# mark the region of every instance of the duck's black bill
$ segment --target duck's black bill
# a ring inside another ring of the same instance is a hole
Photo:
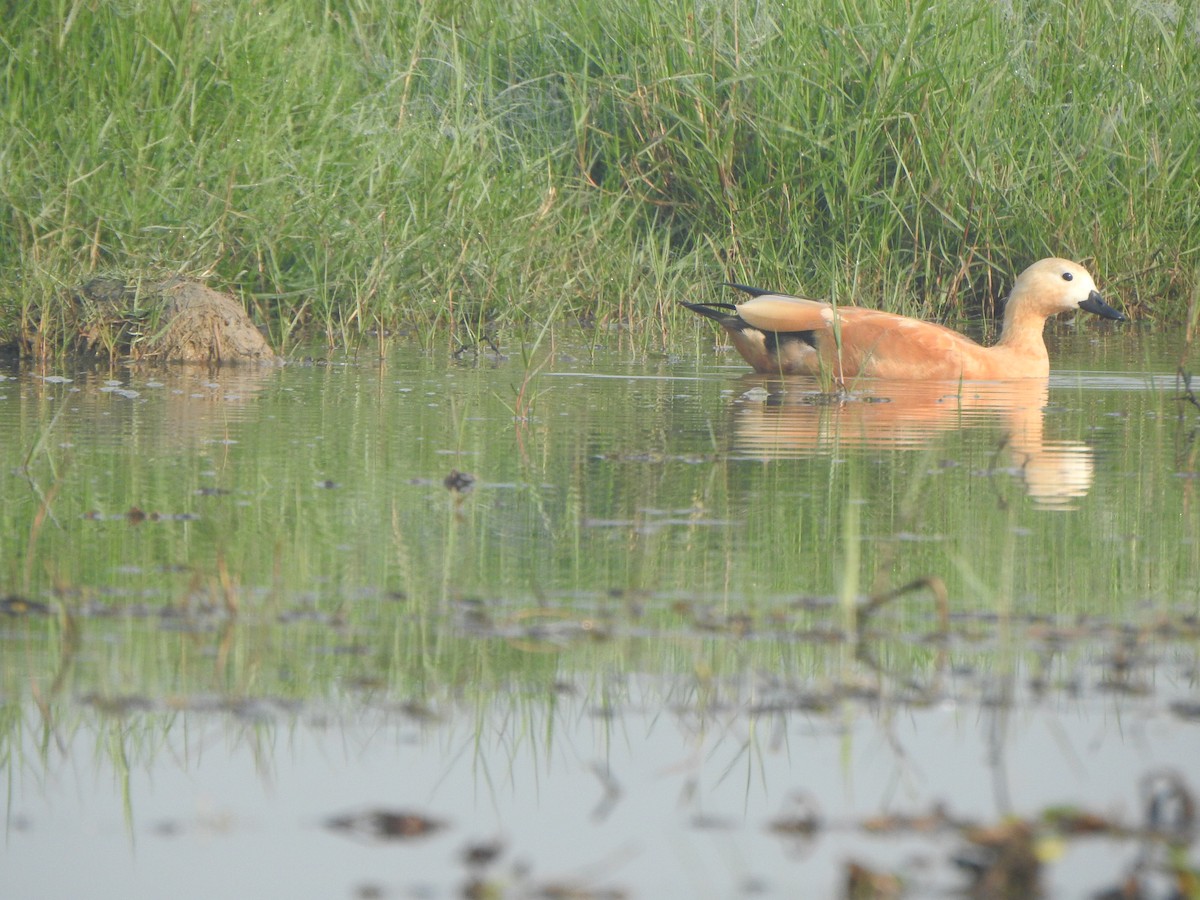
[[[1127,317],[1107,304],[1097,291],[1092,291],[1089,295],[1087,299],[1080,304],[1080,308],[1086,311],[1108,319],[1119,321],[1125,321]]]

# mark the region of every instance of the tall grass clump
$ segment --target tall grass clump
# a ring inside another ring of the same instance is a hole
[[[730,277],[944,317],[990,308],[1022,265],[1051,253],[1087,259],[1122,302],[1167,317],[1181,316],[1199,279],[1194,236],[1200,232],[1200,14],[1194,2],[1016,2],[820,0],[807,4],[696,0],[432,0],[403,4],[366,0],[291,3],[34,0],[7,4],[0,70],[0,332],[8,340],[70,329],[69,288],[95,272],[183,271],[237,291],[281,343],[296,330],[316,328],[337,344],[359,329],[406,326],[467,341],[500,328],[525,336],[555,309],[565,321],[631,324],[658,341],[675,327],[674,301]]]

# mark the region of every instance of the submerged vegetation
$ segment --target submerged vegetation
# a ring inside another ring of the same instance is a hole
[[[716,283],[726,277],[940,317],[990,311],[1022,265],[1049,253],[1089,260],[1104,288],[1127,309],[1182,319],[1197,286],[1200,12],[1193,3],[1013,2],[826,0],[800,5],[684,0],[419,2],[186,3],[37,0],[7,6],[0,79],[0,339],[66,338],[72,288],[95,274],[186,274],[240,294],[280,348],[306,329],[341,345],[363,330],[405,328],[469,343],[507,329],[522,337],[544,320],[637,326],[649,344],[665,342],[679,318],[676,299],[713,299]]]

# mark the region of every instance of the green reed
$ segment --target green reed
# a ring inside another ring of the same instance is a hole
[[[1180,320],[1195,289],[1200,66],[1197,8],[1190,1],[1128,8],[1106,0],[990,4],[824,0],[790,9],[749,2],[483,0],[473,3],[304,2],[277,9],[237,3],[84,3],[38,0],[7,12],[0,69],[0,284],[0,337],[62,342],[72,326],[68,290],[95,272],[182,271],[238,293],[284,349],[297,332],[317,332],[339,346],[363,329],[415,328],[426,342],[469,343],[498,333],[522,340],[553,314],[568,322],[634,325],[642,349],[668,344],[684,322],[675,301],[711,298],[726,277],[943,317],[991,311],[1017,269],[1050,252],[1089,260],[1120,304]]]

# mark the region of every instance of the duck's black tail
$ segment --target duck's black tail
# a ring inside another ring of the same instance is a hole
[[[732,323],[740,321],[735,304],[725,303],[714,303],[708,304],[680,302],[682,306],[700,315],[714,320],[721,324]]]
[[[723,282],[722,285],[730,287],[743,292],[753,297],[757,297],[767,295],[779,294],[779,292],[731,282]]]
[[[723,325],[737,328],[748,327],[738,314],[736,305],[729,303],[688,303],[684,302],[680,304],[701,315],[714,320]],[[779,292],[730,282],[722,282],[722,285],[733,288],[754,297],[779,294]]]

